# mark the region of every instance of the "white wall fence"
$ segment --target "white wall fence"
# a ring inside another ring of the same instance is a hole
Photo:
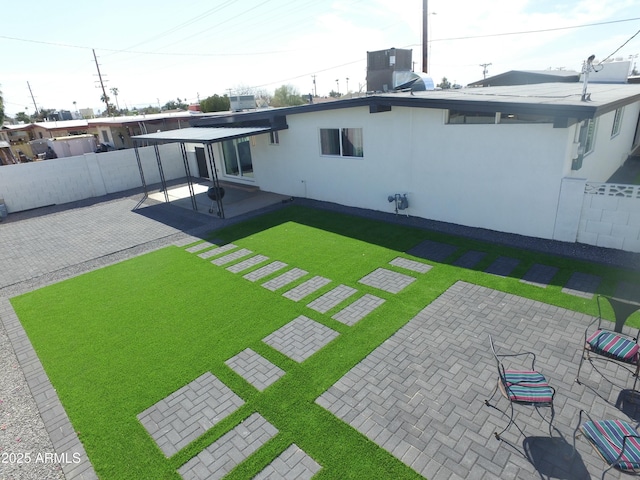
[[[577,241],[581,243],[634,252],[640,252],[640,185],[628,185],[585,182],[582,205],[577,235]]]
[[[59,204],[106,195],[142,186],[134,149],[128,149],[101,153],[92,153],[76,156],[0,167],[0,195],[9,213],[22,211],[50,205]],[[159,148],[165,179],[170,180],[186,177],[179,144],[160,144]],[[145,181],[148,185],[161,182],[154,147],[144,147],[139,150]],[[189,161],[192,175],[197,172]]]

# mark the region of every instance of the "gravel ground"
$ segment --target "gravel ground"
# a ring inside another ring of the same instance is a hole
[[[60,465],[51,457],[47,458],[46,454],[55,452],[28,386],[4,327],[0,321],[0,403],[0,480],[60,480],[65,478]]]

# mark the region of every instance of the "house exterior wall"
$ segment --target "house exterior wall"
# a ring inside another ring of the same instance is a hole
[[[609,112],[596,118],[596,126],[594,147],[593,151],[585,156],[581,168],[571,172],[571,175],[585,178],[591,182],[606,182],[625,161],[632,152],[635,132],[640,112],[640,101],[624,107],[620,128],[620,132],[612,137],[612,132],[615,115],[615,111]],[[573,127],[575,132],[579,132],[580,124]],[[570,171],[570,162],[568,166]]]
[[[446,125],[444,110],[395,107],[389,112],[370,114],[366,107],[292,115],[287,118],[289,129],[279,132],[280,144],[271,146],[266,135],[258,137],[256,147],[252,149],[256,181],[263,190],[381,211],[394,211],[394,204],[388,201],[388,195],[408,193],[409,202],[408,215],[465,225],[552,239],[563,170],[573,137],[571,129],[555,129],[549,124]],[[364,158],[330,157],[320,155],[319,129],[340,127],[363,129]]]

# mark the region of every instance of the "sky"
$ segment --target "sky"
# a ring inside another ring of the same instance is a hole
[[[212,95],[237,94],[253,88],[271,93],[281,85],[291,85],[301,94],[315,93],[326,97],[332,90],[340,93],[366,91],[366,52],[394,48],[411,49],[416,72],[422,70],[423,0],[150,0],[57,0],[31,0],[27,3],[3,2],[0,20],[0,86],[7,116],[22,112],[33,115],[35,108],[74,110],[85,108],[104,111],[98,72],[99,67],[108,96],[121,108],[159,106],[179,98],[191,104]],[[640,0],[490,0],[429,0],[427,8],[429,40],[428,72],[438,84],[445,76],[450,82],[464,85],[483,78],[484,63],[489,77],[512,70],[581,69],[582,62],[593,53],[599,61],[611,56],[640,63]],[[117,88],[117,98],[110,89]]]

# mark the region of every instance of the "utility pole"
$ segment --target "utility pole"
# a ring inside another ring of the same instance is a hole
[[[483,79],[486,79],[486,75],[488,72],[487,67],[492,65],[492,63],[486,63],[484,64],[480,64],[481,67],[483,67]]]
[[[428,73],[429,68],[428,67],[429,56],[428,53],[429,46],[428,37],[428,19],[429,15],[428,10],[428,0],[423,0],[423,27],[422,50],[422,69],[423,73]]]
[[[314,97],[317,97],[316,77],[316,75],[312,75],[313,83]]]
[[[35,115],[36,117],[39,113],[39,111],[32,92],[29,82],[27,81],[28,88],[30,92],[31,97],[35,108]]]
[[[95,52],[95,49],[92,49],[93,54],[98,73],[100,83],[102,91],[103,91],[103,100],[106,105],[107,111],[107,115],[111,117],[111,111],[110,106],[108,102],[109,98],[106,93],[106,92],[99,66]]]

